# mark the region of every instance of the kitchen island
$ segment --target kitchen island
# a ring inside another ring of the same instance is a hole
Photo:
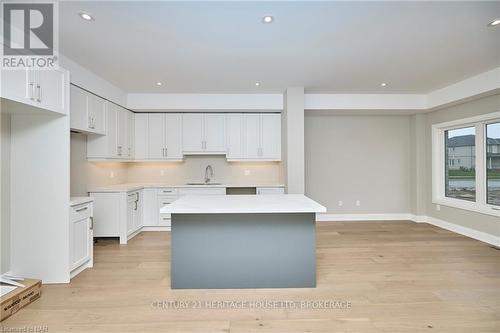
[[[303,195],[289,194],[260,196],[250,195],[241,195],[185,196],[162,208],[161,214],[172,214],[171,253],[171,289],[250,288],[308,288],[316,286],[315,229],[315,214],[327,211],[324,207]]]

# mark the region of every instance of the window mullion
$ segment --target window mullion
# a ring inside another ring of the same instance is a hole
[[[476,158],[475,162],[476,166],[475,170],[476,178],[476,200],[477,204],[482,205],[486,205],[486,162],[485,158],[486,152],[485,137],[485,123],[478,123],[475,125],[476,131],[476,140],[475,142],[476,146],[475,150],[476,154]]]

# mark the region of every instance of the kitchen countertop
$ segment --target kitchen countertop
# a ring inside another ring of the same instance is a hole
[[[89,190],[90,193],[111,192],[126,192],[148,188],[161,188],[165,187],[176,188],[226,188],[230,187],[234,188],[255,187],[284,187],[284,184],[218,184],[200,185],[196,185],[178,184],[178,185],[163,183],[123,183],[125,184],[110,185],[101,187],[93,188]]]
[[[83,197],[71,197],[69,203],[70,207],[94,201],[94,198],[92,197],[85,197],[81,196]]]
[[[276,195],[267,195],[263,196],[253,195],[239,195],[231,196],[221,195],[205,196],[189,195],[181,198],[160,209],[160,214],[168,214],[170,213],[177,214],[220,213],[234,213],[238,214],[255,213],[319,213],[326,212],[326,208],[302,194],[280,194]]]

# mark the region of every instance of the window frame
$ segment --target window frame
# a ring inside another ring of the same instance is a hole
[[[496,216],[500,216],[500,207],[487,203],[486,154],[486,124],[500,122],[500,111],[487,114],[432,125],[432,203],[435,204],[477,212],[484,214]],[[454,198],[446,197],[445,180],[445,162],[446,155],[445,150],[445,131],[465,127],[475,127],[475,165],[476,201],[470,201]]]

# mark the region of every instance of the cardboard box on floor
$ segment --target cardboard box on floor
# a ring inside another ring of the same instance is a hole
[[[19,287],[12,291],[1,297],[1,317],[0,321],[4,320],[24,307],[41,297],[42,287],[41,280],[31,279],[25,279],[19,282],[26,286],[23,288]]]

